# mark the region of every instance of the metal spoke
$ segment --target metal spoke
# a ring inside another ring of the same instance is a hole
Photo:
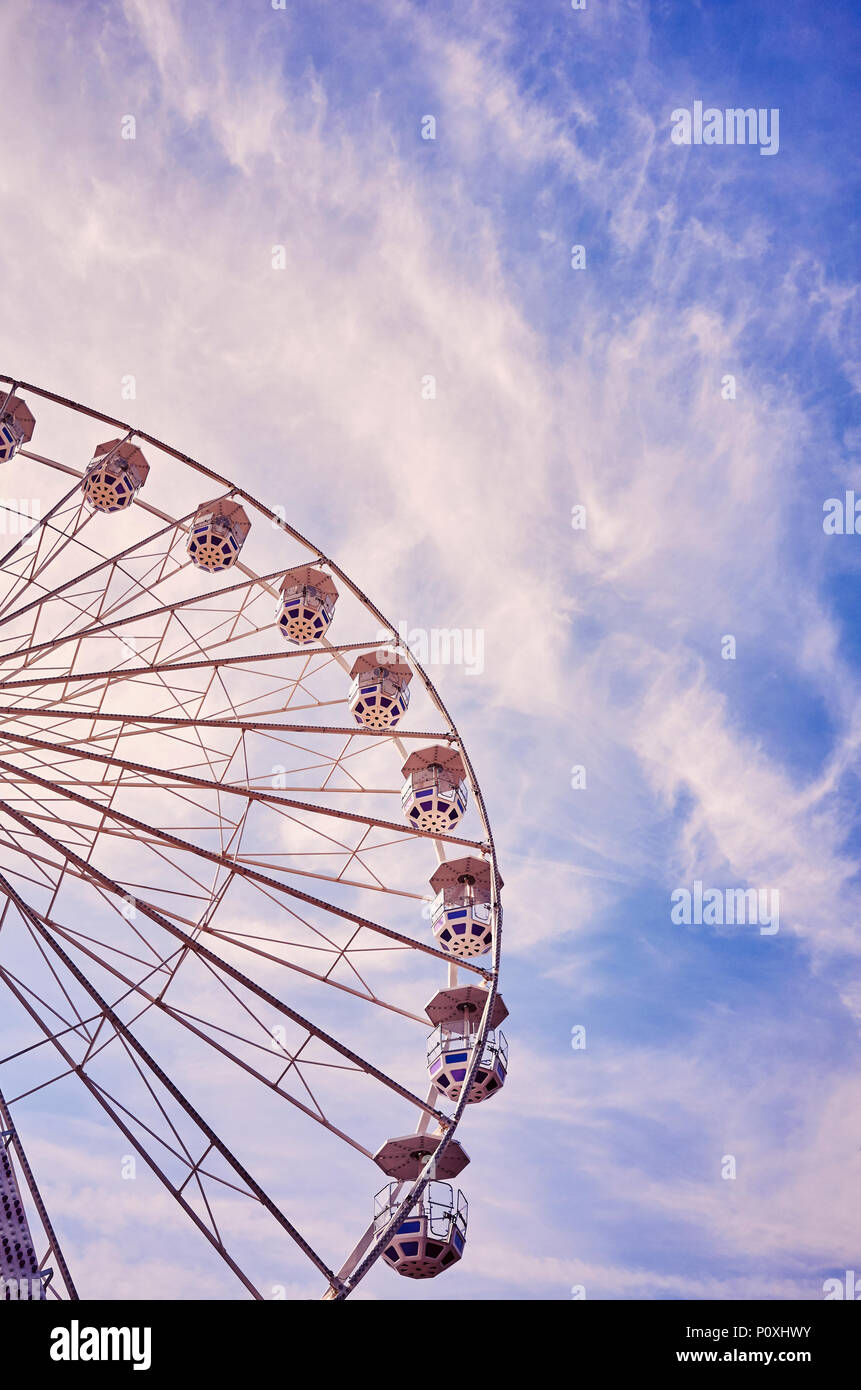
[[[103,722],[118,722],[124,725],[176,728],[189,727],[201,730],[223,728],[246,732],[273,734],[282,732],[297,733],[332,734],[355,737],[359,739],[418,739],[430,742],[454,742],[451,732],[403,730],[370,729],[357,726],[332,726],[263,720],[220,719],[207,716],[199,719],[145,714],[125,714],[91,710],[84,707],[80,709],[64,709],[48,706],[7,706],[7,714],[14,717],[28,716]],[[0,728],[4,717],[4,711],[0,710]]]

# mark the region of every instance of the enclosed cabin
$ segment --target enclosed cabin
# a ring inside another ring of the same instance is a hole
[[[432,1181],[427,1184],[412,1213],[401,1222],[383,1252],[383,1259],[400,1274],[415,1279],[433,1278],[461,1259],[464,1249],[467,1229],[468,1205],[460,1189],[455,1194],[449,1183]],[[392,1182],[375,1195],[374,1233],[379,1236],[392,1219],[399,1204],[399,1184]]]
[[[438,1092],[451,1102],[457,1102],[479,1041],[478,1032],[462,1031],[449,1025],[441,1025],[428,1039],[428,1069],[430,1080]],[[469,1092],[467,1104],[476,1103],[486,1099],[502,1088],[508,1072],[508,1052],[507,1041],[502,1031],[493,1029],[488,1032],[486,1041],[481,1051],[481,1058]]]
[[[35,426],[35,420],[27,404],[22,399],[10,394],[0,406],[0,463],[9,462],[22,446],[31,440]]]
[[[493,938],[492,875],[491,865],[484,859],[468,856],[441,863],[430,879],[430,885],[436,895],[431,904],[431,925],[438,947],[456,957],[462,958],[483,955],[491,948]]]
[[[452,829],[462,818],[467,805],[466,770],[462,757],[456,749],[440,745],[433,745],[412,753],[401,768],[406,780],[402,793],[402,805],[405,817],[414,828],[443,834]]]
[[[501,995],[495,994],[490,1010],[488,1034],[483,1044],[481,1040],[481,1024],[487,1001],[487,989],[482,985],[453,986],[439,991],[425,1007],[428,1017],[437,1027],[428,1039],[428,1074],[433,1087],[453,1104],[459,1100],[463,1086],[478,1053],[478,1060],[468,1096],[468,1103],[477,1103],[498,1092],[504,1084],[508,1071],[508,1046],[500,1027],[509,1014]]]
[[[237,503],[223,497],[203,504],[197,509],[191,525],[187,547],[188,553],[195,566],[212,573],[228,569],[234,565],[250,529],[250,522],[244,509]]]
[[[348,698],[349,707],[357,723],[372,729],[395,728],[409,705],[409,683],[412,678],[412,668],[392,651],[379,650],[358,656],[351,669],[353,681]]]
[[[305,565],[289,570],[285,573],[280,588],[280,598],[276,621],[284,637],[295,645],[302,646],[320,639],[328,629],[338,597],[338,591],[331,577],[313,566]]]
[[[86,501],[96,512],[111,513],[126,509],[131,505],[135,495],[145,482],[151,468],[141,450],[129,440],[116,439],[100,445],[86,469],[82,485],[82,490]]]

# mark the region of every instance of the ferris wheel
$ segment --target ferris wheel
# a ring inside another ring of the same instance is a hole
[[[50,1208],[56,1175],[44,1169],[69,1138],[95,1146],[90,1191],[109,1214],[117,1188],[104,1178],[103,1133],[115,1135],[125,1177],[143,1172],[175,1242],[188,1233],[256,1299],[310,1286],[326,1299],[346,1299],[378,1258],[405,1277],[434,1278],[465,1255],[467,1200],[453,1184],[470,1161],[456,1132],[467,1105],[486,1102],[504,1085],[508,1064],[498,983],[501,937],[500,877],[488,816],[469,756],[439,695],[397,630],[333,560],[293,528],[283,511],[132,426],[16,379],[0,376],[0,1284],[6,1297],[83,1298]]]

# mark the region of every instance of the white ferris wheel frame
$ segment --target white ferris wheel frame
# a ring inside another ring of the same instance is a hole
[[[323,1298],[339,1301],[350,1295],[387,1246],[394,1231],[419,1202],[454,1137],[469,1099],[470,1088],[486,1047],[497,996],[502,935],[501,882],[492,832],[483,796],[467,751],[447,708],[424,669],[403,640],[398,630],[330,556],[314,545],[288,521],[237,484],[139,428],[17,378],[0,375],[0,402],[18,390],[109,427],[139,447],[150,446],[221,488],[231,501],[242,502],[292,539],[308,555],[308,563],[323,566],[355,598],[388,636],[384,640],[411,668],[443,722],[441,732],[424,732],[398,728],[381,730],[292,722],[281,724],[270,719],[240,721],[199,717],[133,715],[128,717],[153,725],[241,728],[275,730],[282,726],[296,733],[347,735],[363,738],[388,738],[405,758],[406,752],[401,740],[428,740],[445,744],[459,752],[466,770],[467,780],[482,830],[481,841],[415,829],[404,822],[397,823],[271,793],[259,788],[218,782],[218,792],[246,799],[248,805],[268,800],[284,807],[366,823],[396,834],[431,841],[438,862],[445,861],[447,844],[466,847],[461,852],[486,855],[491,868],[490,878],[492,943],[489,964],[485,967],[472,960],[456,960],[426,940],[414,939],[298,889],[276,877],[276,865],[269,874],[246,866],[239,870],[236,859],[193,845],[194,852],[212,860],[220,859],[231,875],[228,885],[237,871],[296,900],[312,904],[341,918],[376,931],[405,947],[437,957],[447,966],[449,988],[457,984],[459,970],[464,969],[485,987],[487,997],[475,1032],[476,1040],[460,1095],[452,1114],[444,1114],[434,1102],[440,1100],[432,1085],[424,1102],[380,1069],[288,1007],[283,1000],[259,986],[204,945],[197,934],[186,935],[158,912],[147,909],[143,914],[179,940],[183,953],[193,949],[200,959],[216,961],[219,972],[249,988],[272,1007],[309,1029],[309,1033],[333,1047],[352,1063],[420,1108],[416,1134],[424,1134],[435,1121],[440,1141],[417,1177],[396,1185],[392,1217],[381,1233],[371,1220],[338,1271],[330,1268],[238,1161],[205,1120],[197,1113],[111,1005],[98,994],[85,972],[59,944],[64,935],[57,925],[35,911],[0,871],[0,897],[6,896],[6,909],[13,905],[22,920],[92,997],[98,1011],[92,1017],[109,1022],[114,1031],[109,1040],[123,1042],[136,1067],[142,1066],[167,1089],[208,1141],[208,1146],[198,1162],[199,1171],[195,1173],[199,1184],[204,1159],[213,1149],[228,1162],[245,1188],[244,1195],[257,1197],[327,1280]],[[325,632],[313,646],[291,650],[284,646],[265,653],[211,657],[207,660],[112,668],[83,674],[91,679],[102,678],[106,685],[138,674],[171,673],[201,667],[233,667],[245,661],[299,658],[315,653],[328,655],[348,673],[351,667],[345,656],[381,643],[378,636],[361,642],[339,644],[330,642]],[[50,1291],[54,1297],[79,1297],[12,1117],[11,1103],[0,1090],[0,1123],[10,1150],[14,1155],[44,1237],[46,1255],[50,1255],[63,1285],[64,1293],[54,1284]],[[142,1146],[130,1128],[93,1088],[82,1068],[76,1068],[71,1054],[64,1054],[58,1036],[45,1039],[54,1043],[110,1116],[212,1244],[219,1247],[212,1234]],[[0,572],[4,572],[9,559],[74,496],[84,475],[84,470],[34,452],[23,446],[17,455],[68,476],[72,488],[39,519],[21,540],[0,558]],[[276,597],[279,572],[259,576],[239,558],[233,568],[245,578],[237,583],[231,576],[209,595],[199,595],[162,605],[159,611],[172,612],[210,596],[220,597],[234,588],[249,587]],[[75,753],[99,763],[110,763],[136,775],[156,774],[182,785],[212,788],[205,780],[115,757],[77,749]],[[8,681],[0,673],[0,697],[55,683],[65,690],[80,676],[61,673],[54,676],[39,675]],[[133,835],[157,834],[166,845],[173,841],[182,846],[182,839],[121,812],[112,809],[108,814]],[[165,523],[165,531],[189,529],[190,517],[175,518],[138,494],[131,505]],[[0,966],[0,987],[8,986],[34,1019],[33,1004]],[[225,1249],[218,1251],[256,1299],[263,1296]],[[149,616],[145,610],[101,623],[101,630],[113,634],[114,629]],[[19,746],[44,751],[57,745],[20,732],[14,737]],[[122,892],[120,886],[91,865],[85,865],[88,881],[101,879],[107,892]],[[51,842],[65,862],[86,862],[43,830],[44,843]],[[3,713],[61,713],[50,706],[7,706]],[[102,810],[104,805],[69,787],[63,794],[82,805]],[[57,647],[75,637],[76,633],[33,646],[32,650]],[[35,772],[28,772],[26,780],[53,792],[52,780],[40,778]],[[324,1120],[327,1128],[368,1155],[368,1150]],[[125,551],[104,556],[94,571],[121,560]],[[29,820],[3,800],[1,809],[13,820]],[[20,773],[20,768],[5,761],[5,752],[0,757],[0,773]],[[50,592],[32,600],[28,607],[39,608],[55,596]],[[71,709],[64,714],[90,718],[92,711]],[[150,998],[140,981],[127,992],[142,992],[143,999]],[[0,666],[19,655],[14,651],[0,657]],[[199,1036],[224,1052],[225,1048],[199,1032]],[[119,720],[127,717],[116,713],[96,717]],[[78,573],[61,589],[86,578]],[[0,743],[5,748],[3,729],[0,725]],[[24,648],[19,651],[24,656],[32,649]],[[282,878],[290,873],[284,868]]]

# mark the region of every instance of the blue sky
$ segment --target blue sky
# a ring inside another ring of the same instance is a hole
[[[485,671],[430,670],[472,753],[497,837],[507,892],[504,976],[513,1070],[505,1095],[468,1116],[469,1257],[446,1278],[413,1287],[380,1268],[362,1286],[369,1297],[567,1298],[581,1284],[588,1298],[820,1298],[823,1279],[858,1265],[861,954],[858,931],[859,537],[823,534],[823,502],[861,484],[858,464],[857,101],[850,66],[859,20],[852,4],[634,3],[431,3],[175,4],[151,0],[69,7],[52,1],[0,17],[2,46],[17,56],[4,89],[3,370],[121,416],[120,376],[136,374],[135,422],[241,481],[322,543],[397,622],[485,631]],[[669,894],[693,883],[780,889],[780,933],[672,924]],[[704,105],[780,109],[780,151],[671,143],[671,111]],[[70,1188],[61,1195],[84,1267],[125,1279],[118,1232],[87,1238]],[[287,274],[272,278],[272,245],[286,247]],[[586,269],[570,268],[571,245],[586,246]],[[574,1025],[587,1027],[586,1051],[569,1047]],[[126,113],[137,119],[136,141],[118,136]],[[436,376],[437,399],[421,401],[424,374]],[[571,529],[573,505],[587,506],[586,530]],[[736,1156],[737,1178],[720,1178],[723,1155]],[[586,789],[571,788],[571,766],[586,767]],[[436,118],[436,140],[420,138],[425,115]],[[721,659],[724,635],[736,638],[736,659]]]

